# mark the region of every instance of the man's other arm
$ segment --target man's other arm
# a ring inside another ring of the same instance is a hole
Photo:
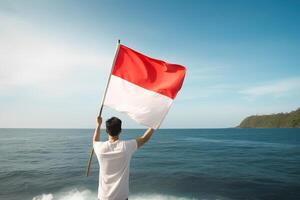
[[[102,122],[102,117],[98,116],[96,120],[96,126],[93,138],[93,144],[94,146],[95,142],[100,141],[100,129]]]
[[[154,131],[154,129],[152,128],[148,128],[144,134],[143,136],[136,138],[137,143],[138,147],[138,148],[144,145],[151,137]]]

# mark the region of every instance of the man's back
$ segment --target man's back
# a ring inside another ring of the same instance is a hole
[[[137,142],[134,138],[133,140],[120,141],[118,140],[112,143],[108,141],[103,142],[101,141],[94,143],[94,150],[99,162],[100,168],[99,175],[99,179],[98,198],[101,200],[124,200],[128,198],[129,192],[129,172],[130,162],[132,155],[137,149]]]
[[[110,118],[106,122],[106,132],[108,135],[108,141],[104,142],[100,141],[100,129],[102,122],[102,118],[98,115],[96,122],[96,126],[93,138],[93,142],[94,150],[97,156],[100,167],[99,176],[99,183],[98,198],[101,200],[124,200],[128,198],[129,192],[129,172],[130,162],[132,155],[135,151],[146,143],[150,138],[154,131],[152,128],[148,128],[146,132],[141,136],[136,138],[136,139],[124,141],[119,141],[119,135],[121,132],[121,120],[115,117]]]

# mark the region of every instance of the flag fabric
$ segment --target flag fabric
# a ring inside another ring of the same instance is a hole
[[[103,104],[120,112],[125,113],[138,123],[157,129],[165,117],[172,103],[182,86],[186,70],[183,66],[176,64],[172,64],[146,56],[123,45],[120,45],[116,57],[108,87],[106,96]]]

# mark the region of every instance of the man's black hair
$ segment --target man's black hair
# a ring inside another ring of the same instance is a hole
[[[118,136],[120,134],[121,130],[122,121],[118,118],[116,117],[112,117],[106,121],[106,127],[107,133],[111,136]]]

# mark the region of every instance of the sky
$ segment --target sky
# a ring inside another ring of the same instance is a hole
[[[237,126],[243,118],[250,115],[286,112],[297,109],[300,104],[300,1],[255,0],[251,1],[221,0],[196,1],[142,0],[131,1],[53,0],[0,0],[0,128],[93,128],[112,63],[117,40],[120,39],[122,44],[155,58],[183,65],[188,69],[183,86],[164,121],[161,128],[224,128]],[[145,128],[122,114],[118,113],[105,106],[103,114],[104,120],[113,115],[123,119],[123,128]]]

